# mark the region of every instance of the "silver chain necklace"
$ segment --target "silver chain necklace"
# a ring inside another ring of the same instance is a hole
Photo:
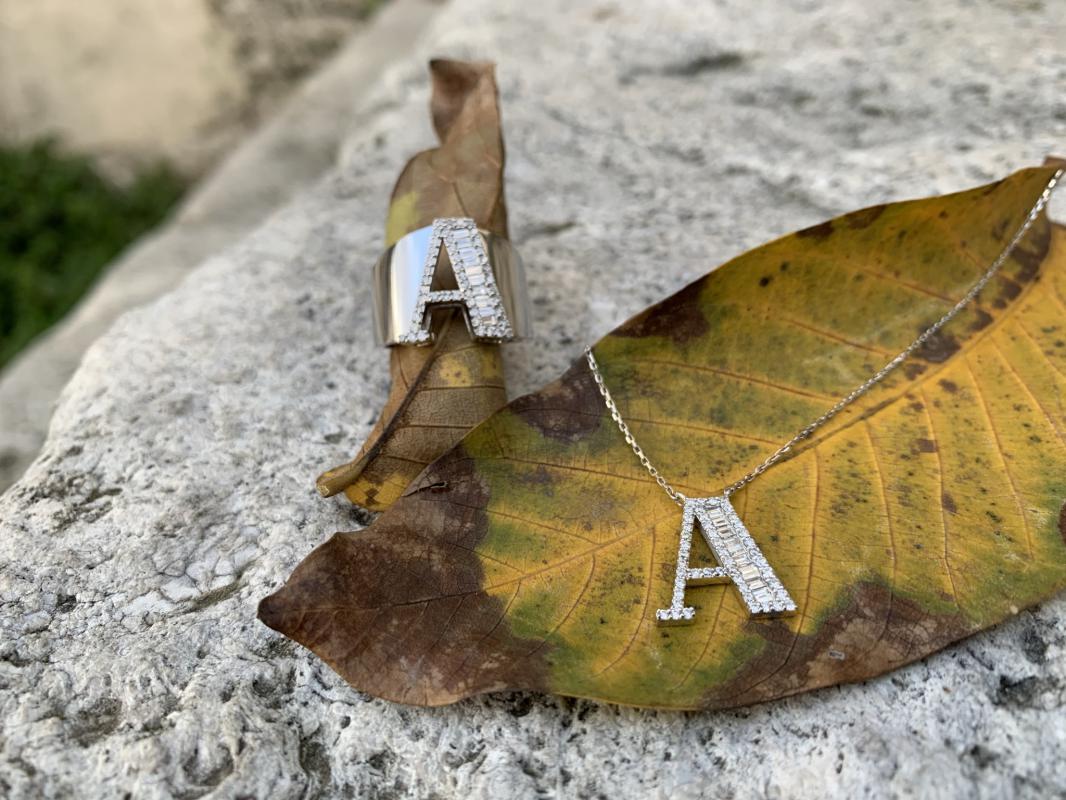
[[[591,347],[584,349],[588,365],[612,418],[641,464],[669,497],[684,510],[676,570],[670,606],[655,613],[660,624],[683,624],[694,620],[695,609],[684,604],[687,587],[731,581],[737,589],[751,616],[776,616],[795,612],[796,605],[736,513],[730,501],[731,495],[792,454],[794,446],[805,440],[878,384],[968,306],[1001,268],[1045,207],[1054,189],[1066,171],[1061,169],[1055,172],[1018,230],[988,269],[953,307],[869,378],[842,397],[828,410],[797,433],[746,475],[728,486],[716,497],[688,498],[673,487],[650,461],[629,429],[604,381]],[[720,566],[695,568],[689,566],[693,529],[696,522]]]

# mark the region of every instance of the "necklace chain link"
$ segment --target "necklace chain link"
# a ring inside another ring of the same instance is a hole
[[[872,389],[967,307],[998,272],[1043,210],[1066,170],[1060,169],[1055,172],[1020,227],[988,269],[955,305],[868,379],[838,400],[831,408],[802,429],[750,472],[724,489],[723,494],[727,498],[751,482],[788,456],[796,445],[810,437],[838,414]],[[585,354],[591,372],[613,420],[642,465],[674,502],[683,507],[686,497],[666,480],[648,458],[634,437],[616,405],[600,371],[591,347],[585,347]]]

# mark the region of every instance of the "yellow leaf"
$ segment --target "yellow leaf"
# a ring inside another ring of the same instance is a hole
[[[1066,230],[1041,216],[978,300],[884,382],[849,407],[783,462],[733,496],[738,513],[800,609],[792,618],[751,619],[731,585],[688,589],[697,616],[690,626],[664,628],[655,624],[655,609],[668,605],[677,555],[680,511],[644,472],[607,414],[583,358],[558,381],[496,413],[421,475],[389,512],[359,534],[339,534],[308,557],[281,590],[261,603],[261,619],[314,650],[357,688],[395,701],[444,704],[480,692],[519,687],[657,708],[718,708],[746,704],[840,682],[867,679],[917,659],[1048,597],[1066,584]],[[1006,246],[1054,172],[1029,169],[974,191],[858,211],[750,251],[621,326],[595,346],[606,382],[647,455],[680,491],[692,497],[717,495],[890,359],[960,299]]]

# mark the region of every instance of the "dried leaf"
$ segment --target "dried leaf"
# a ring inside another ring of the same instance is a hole
[[[372,510],[388,508],[422,469],[458,442],[467,431],[506,403],[506,394],[499,345],[472,343],[460,311],[440,311],[434,314],[435,345],[423,348],[397,347],[390,351],[391,390],[378,421],[354,461],[321,474],[317,483],[320,493],[327,497],[343,491],[351,501]],[[419,153],[407,164],[393,191],[386,228],[387,246],[412,231],[430,224],[436,217],[461,216],[474,218],[482,229],[507,237],[507,220],[503,182],[504,154],[494,70],[492,64],[437,60],[430,63],[433,86],[431,109],[441,147]]]
[[[678,544],[679,510],[642,471],[606,413],[583,360],[556,382],[498,412],[423,473],[392,508],[364,532],[337,535],[306,558],[281,590],[261,602],[260,619],[310,648],[358,689],[392,700],[433,706],[504,688],[532,689],[642,706],[709,709],[742,705],[842,682],[866,679],[917,659],[1051,596],[1066,582],[1066,229],[1041,217],[979,300],[914,358],[780,465],[733,497],[748,528],[801,609],[791,618],[751,620],[730,585],[690,589],[686,600],[698,609],[694,625],[657,627],[654,610],[668,602]],[[855,212],[752,250],[621,326],[596,346],[604,374],[643,448],[680,490],[693,497],[718,493],[885,362],[961,297],[1004,246],[1052,174],[1044,168],[1027,170],[978,190]]]

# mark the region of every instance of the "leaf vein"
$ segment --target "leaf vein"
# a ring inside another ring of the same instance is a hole
[[[969,353],[963,360],[975,389],[975,392],[993,438],[1005,474],[1011,487],[1013,496],[1025,531],[1028,559],[1033,560],[1033,538],[1029,520],[1021,501],[1021,494],[1011,470],[1008,465],[1005,451],[997,428],[994,422],[985,396],[980,386],[979,379],[972,366]]]

